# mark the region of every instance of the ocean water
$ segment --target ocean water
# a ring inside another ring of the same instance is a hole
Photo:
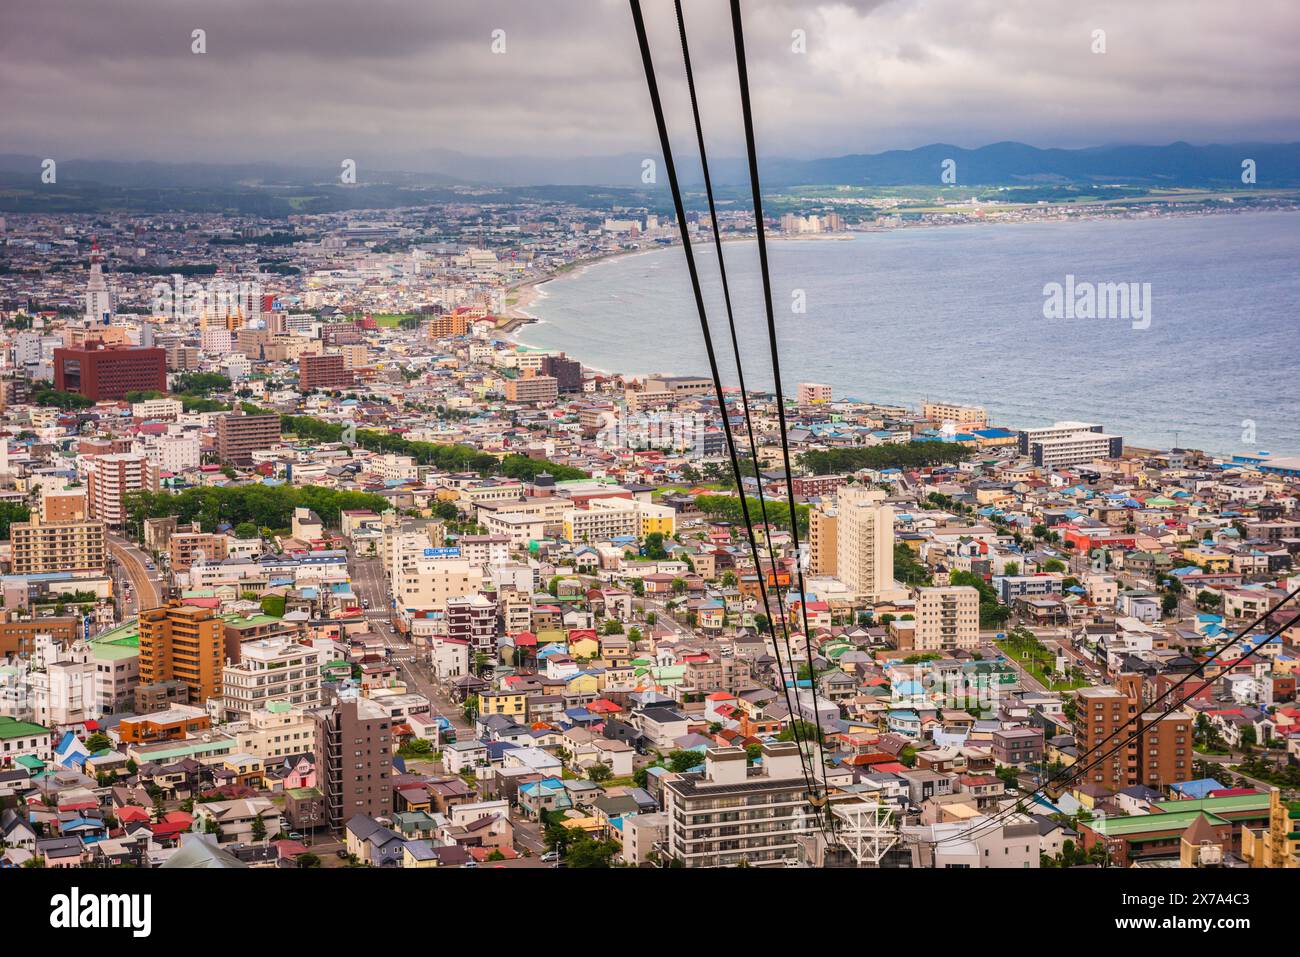
[[[799,380],[830,383],[836,396],[915,406],[927,398],[985,405],[995,424],[1024,428],[1069,419],[1099,422],[1131,444],[1164,448],[1179,445],[1223,453],[1300,454],[1300,361],[1296,335],[1300,328],[1300,212],[1255,212],[1223,215],[921,228],[854,235],[854,239],[771,241],[769,247],[783,386],[791,396]],[[521,343],[564,350],[592,367],[626,373],[708,374],[706,353],[681,248],[666,248],[607,260],[546,283],[529,311],[541,320],[518,330]],[[748,387],[771,388],[770,363],[755,242],[723,245]],[[1138,318],[1044,318],[1045,286],[1136,282],[1138,296],[1149,287],[1148,322]],[[737,383],[712,243],[695,245],[725,383]]]

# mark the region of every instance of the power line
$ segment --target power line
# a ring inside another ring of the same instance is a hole
[[[794,492],[783,394],[780,371],[780,362],[767,253],[759,174],[743,33],[740,0],[731,0],[731,14],[748,163],[771,359],[792,539],[796,556],[795,564],[799,591],[799,600],[809,672],[813,711],[819,741],[824,739],[817,701],[816,681],[807,611],[808,601],[799,549],[797,506]],[[824,788],[826,783],[825,762],[820,760]],[[820,798],[825,802],[825,790]]]
[[[715,392],[724,421],[724,434],[732,468],[740,494],[741,510],[753,559],[761,575],[761,564],[753,524],[744,490],[738,455],[726,411],[726,401],[690,237],[654,66],[639,0],[629,0],[666,170],[697,310],[699,317]],[[811,801],[815,787],[810,770],[796,738],[796,745],[799,751],[802,775]],[[767,595],[760,582],[760,593],[775,647],[777,639]],[[778,675],[785,689],[785,671],[778,652],[777,657]]]
[[[1197,688],[1181,698],[1146,725],[1142,725],[1142,715],[1138,714],[1127,720],[1121,728],[1137,721],[1138,729],[1089,764],[1080,766],[1082,761],[1105,746],[1100,744],[1081,755],[1074,764],[1061,770],[1027,794],[1020,798],[1011,806],[968,832],[941,840],[912,842],[929,844],[933,847],[955,841],[966,841],[996,826],[1019,810],[1024,803],[1045,791],[1059,778],[1066,781],[1078,777],[1141,736],[1196,695],[1201,689]],[[1149,707],[1155,706],[1200,673],[1233,645],[1249,636],[1250,631],[1269,618],[1280,608],[1300,593],[1298,588],[1287,594],[1272,607],[1249,624],[1240,629],[1201,663],[1152,702]],[[1257,653],[1262,645],[1300,621],[1300,612],[1264,637],[1237,661],[1244,661]]]
[[[718,221],[716,203],[709,168],[681,0],[674,0],[684,67],[710,217],[711,229],[717,256],[734,362],[736,366],[741,401],[751,462],[755,465],[757,493],[769,563],[775,577],[777,564],[763,485],[757,470],[759,463],[751,410],[744,374]],[[791,645],[789,622],[782,593],[778,587],[776,594],[786,658],[793,672],[794,657]],[[783,694],[792,719],[792,732],[804,761],[799,725],[794,720],[795,710],[791,689],[782,675]],[[766,598],[766,588],[761,563],[755,555],[756,570],[760,577],[759,587]],[[745,493],[742,479],[737,475],[738,492],[744,499]],[[722,410],[726,427],[730,429],[730,419],[724,404]],[[780,649],[776,646],[774,637],[774,649],[779,660]],[[811,771],[813,758],[809,755],[807,759]]]

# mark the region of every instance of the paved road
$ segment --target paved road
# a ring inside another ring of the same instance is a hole
[[[1002,651],[994,642],[994,637],[998,632],[993,631],[981,632],[981,652],[986,658],[1001,657],[1008,661],[1017,675],[1021,689],[1040,692],[1046,691],[1045,686],[1024,669],[1012,653]]]
[[[136,607],[146,609],[156,608],[162,604],[161,580],[157,570],[150,571],[144,564],[148,558],[138,547],[118,535],[110,534],[108,538],[109,550],[115,560],[119,562],[131,582]]]
[[[656,616],[656,627],[661,625],[669,627],[679,638],[694,638],[692,631],[686,626],[677,621],[667,607],[666,604],[650,598],[636,600],[642,607],[644,611],[654,612]]]

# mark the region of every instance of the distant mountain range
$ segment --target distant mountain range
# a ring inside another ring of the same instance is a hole
[[[854,185],[877,186],[931,185],[938,184],[943,160],[955,160],[958,184],[982,186],[1122,183],[1127,185],[1240,188],[1243,159],[1255,159],[1259,186],[1289,187],[1300,185],[1300,144],[1251,143],[1197,146],[1182,142],[1161,146],[1123,145],[1073,149],[1043,149],[1017,142],[1001,142],[973,149],[938,143],[913,149],[805,160],[774,157],[761,160],[760,174],[765,188],[810,185]],[[551,184],[640,186],[642,155],[570,159],[486,159],[443,151],[431,160],[433,169],[464,182],[493,182],[505,185]],[[747,185],[747,162],[742,158],[711,158],[711,171],[718,186]],[[701,186],[698,158],[688,154],[678,158],[678,171],[684,185]],[[666,185],[666,176],[658,176],[660,185]]]
[[[309,163],[173,163],[70,159],[59,162],[55,188],[40,183],[41,157],[0,153],[0,211],[88,211],[114,208],[261,211],[268,215],[336,209],[427,204],[464,194],[465,189],[500,187],[515,198],[577,196],[658,206],[665,204],[667,179],[661,167],[655,185],[640,182],[645,154],[562,158],[521,157],[493,158],[441,150],[403,158],[395,170],[358,158],[358,187],[338,191],[340,167]],[[1016,142],[1003,142],[970,149],[940,143],[913,149],[805,160],[775,157],[762,160],[761,173],[765,191],[815,185],[842,185],[886,187],[939,185],[945,160],[953,160],[958,186],[1091,187],[1115,184],[1133,187],[1242,188],[1242,161],[1254,159],[1258,188],[1300,188],[1300,144],[1250,143],[1197,146],[1182,142],[1161,146],[1121,145],[1074,149],[1043,149]],[[742,158],[724,157],[711,160],[715,183],[724,195],[742,199],[747,193],[747,165]],[[678,158],[679,174],[687,190],[698,191],[702,184],[697,157],[686,155]]]

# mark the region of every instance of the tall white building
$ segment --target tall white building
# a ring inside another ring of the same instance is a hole
[[[923,587],[918,590],[915,619],[914,650],[919,652],[946,651],[977,648],[979,643],[979,593],[972,586],[949,586],[945,587]]]
[[[112,296],[102,273],[101,260],[97,243],[92,245],[89,279],[85,294],[85,320],[87,324],[109,325],[113,311]]]
[[[839,488],[837,496],[836,539],[836,575],[862,600],[873,601],[892,588],[894,571],[893,552],[894,542],[893,523],[894,509],[885,503],[886,493],[856,483]]]
[[[94,457],[89,463],[87,477],[89,517],[101,519],[111,526],[120,527],[127,521],[126,498],[133,491],[157,491],[159,487],[159,467],[143,455],[119,453]]]

